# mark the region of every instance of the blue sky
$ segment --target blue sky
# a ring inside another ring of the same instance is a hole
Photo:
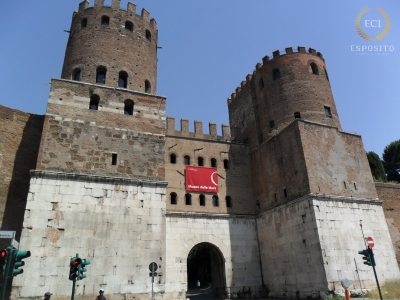
[[[296,48],[300,46],[311,47],[322,53],[326,61],[334,96],[344,131],[361,133],[366,151],[375,151],[380,155],[387,144],[400,138],[399,130],[400,92],[400,2],[396,0],[386,1],[319,1],[305,0],[301,1],[233,0],[136,0],[138,14],[145,7],[157,22],[159,31],[158,74],[157,94],[167,96],[167,115],[175,117],[178,125],[181,118],[189,118],[192,131],[194,119],[203,121],[204,131],[208,133],[208,122],[217,122],[220,135],[220,124],[228,124],[228,114],[226,100],[265,55],[271,55],[274,50],[283,50],[289,46]],[[78,9],[79,0],[50,1],[46,0],[0,1],[0,104],[31,113],[44,115],[50,86],[50,79],[60,77],[68,34],[63,31],[69,29],[72,12]],[[391,27],[386,37],[379,41],[364,40],[355,31],[355,18],[367,6],[372,9],[363,15],[361,22],[363,31],[373,36],[381,32],[386,24],[382,14],[376,11],[377,6],[381,8],[390,16]],[[351,46],[393,46],[394,51],[351,51]],[[364,27],[367,19],[381,19],[381,28]],[[121,7],[126,9],[127,1],[121,0]]]

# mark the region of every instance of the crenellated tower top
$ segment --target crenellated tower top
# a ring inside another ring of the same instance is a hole
[[[94,5],[89,8],[89,1],[85,0],[79,4],[79,10],[73,13],[69,36],[61,78],[123,88],[152,94],[156,94],[157,58],[157,47],[158,33],[156,21],[150,18],[148,10],[142,9],[140,16],[136,14],[136,5],[129,2],[126,10],[120,8],[120,0],[112,0],[111,6],[104,6],[104,0],[95,0]]]
[[[266,56],[262,59],[262,63],[257,63],[254,72],[246,76],[246,80],[242,81],[228,100],[229,115],[231,131],[237,140],[250,141],[254,147],[271,137],[278,131],[297,119],[301,119],[324,124],[341,129],[340,123],[330,85],[325,62],[323,55],[310,47],[307,52],[305,47],[299,46],[295,52],[292,47],[287,47],[284,52],[274,51],[272,57]]]

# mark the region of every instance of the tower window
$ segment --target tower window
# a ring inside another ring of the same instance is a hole
[[[260,78],[259,83],[260,90],[261,89],[265,88],[264,87],[264,83],[263,78]]]
[[[226,206],[228,207],[232,207],[232,200],[230,196],[226,196],[225,200],[226,198]]]
[[[206,205],[205,202],[205,196],[201,194],[199,197],[199,202],[200,206],[205,206]]]
[[[170,202],[172,205],[176,205],[177,203],[177,194],[175,193],[171,193],[170,196]]]
[[[223,161],[224,165],[224,169],[230,169],[230,164],[229,160],[226,159]]]
[[[301,115],[300,112],[295,112],[294,114],[294,118],[297,119],[301,119]]]
[[[87,27],[87,18],[83,18],[81,21],[81,28],[83,28]]]
[[[176,164],[176,155],[175,154],[171,154],[170,157],[170,163],[172,164]]]
[[[191,194],[186,194],[185,197],[185,204],[188,205],[192,205],[192,198]]]
[[[185,157],[184,155],[184,164],[186,165],[190,165],[190,157],[186,155]]]
[[[109,24],[110,18],[107,16],[102,16],[101,21],[101,25],[104,26],[109,26]]]
[[[217,166],[217,162],[215,158],[212,158],[211,161],[211,167],[216,168]]]
[[[146,39],[150,41],[151,41],[151,32],[148,30],[146,30]]]
[[[126,21],[125,24],[125,30],[132,31],[133,31],[133,23],[129,21]]]
[[[89,108],[91,110],[98,110],[99,102],[100,99],[98,95],[93,95],[90,97],[90,101]]]
[[[317,75],[319,75],[319,71],[317,65],[315,63],[311,63],[310,65],[312,72],[312,74]]]
[[[283,189],[284,195],[284,197],[287,198],[287,189],[285,188]]]
[[[330,107],[324,106],[325,115],[328,117],[332,118],[331,110]]]
[[[147,80],[145,80],[145,91],[146,93],[150,93],[151,91],[151,85],[149,81]]]
[[[117,154],[116,153],[112,153],[112,165],[117,165]]]
[[[271,132],[273,130],[275,126],[274,125],[274,121],[270,121],[269,123],[270,129]]]
[[[204,166],[204,159],[202,157],[198,157],[198,166]]]
[[[133,101],[128,99],[124,101],[124,114],[127,115],[133,115],[134,107],[134,103]]]
[[[106,79],[106,73],[107,71],[105,67],[101,66],[97,68],[96,77],[96,83],[104,84]]]
[[[73,76],[73,80],[78,81],[80,81],[81,74],[81,70],[80,69],[76,69],[75,71],[74,69]]]
[[[128,76],[126,72],[121,71],[119,74],[118,85],[118,87],[127,88],[127,83],[128,79],[127,81]]]
[[[212,198],[213,202],[213,206],[216,207],[220,206],[219,205],[219,201],[218,196],[214,195]]]
[[[273,72],[273,80],[279,79],[281,76],[279,69],[275,69]]]

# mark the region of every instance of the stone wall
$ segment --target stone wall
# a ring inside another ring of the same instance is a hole
[[[357,264],[363,288],[376,288],[372,268],[363,264],[362,256],[357,253],[365,248],[362,232],[359,224],[361,219],[365,236],[373,237],[376,245],[374,250],[377,267],[378,276],[381,281],[400,278],[400,273],[396,263],[391,240],[387,228],[380,201],[340,197],[325,197],[321,195],[309,195],[264,213],[257,218],[257,224],[264,279],[268,290],[274,291],[269,296],[284,297],[315,297],[322,296],[342,290],[340,283],[341,278],[347,277],[352,283],[351,290],[360,290],[356,273],[355,261]]]
[[[397,261],[400,268],[400,217],[399,219],[400,211],[400,184],[375,183],[376,190],[378,194],[379,199],[383,201],[383,209],[388,226],[390,235],[392,240],[396,255]]]
[[[24,273],[14,279],[11,299],[27,300],[50,291],[54,294],[54,298],[62,300],[70,298],[72,282],[68,279],[70,258],[78,253],[81,258],[89,259],[91,263],[87,268],[87,278],[77,282],[75,299],[94,299],[99,289],[104,287],[108,299],[151,299],[151,283],[148,266],[152,262],[159,264],[159,270],[165,270],[165,192],[166,182],[142,181],[124,178],[92,176],[38,171],[33,171],[23,227],[20,249],[30,249],[31,255],[24,267]],[[163,293],[165,280],[161,276],[154,286],[156,294]]]
[[[260,261],[259,248],[257,238],[257,228],[255,220],[253,216],[233,215],[223,215],[169,212],[167,215],[166,225],[167,239],[166,243],[167,259],[166,266],[168,271],[166,279],[166,299],[176,298],[185,299],[185,292],[187,288],[187,260],[190,250],[199,243],[208,243],[216,248],[220,252],[224,265],[224,272],[225,278],[223,278],[225,289],[227,296],[231,297],[240,293],[250,296],[259,296],[262,289],[262,278],[260,266]]]
[[[30,179],[29,170],[35,168],[38,153],[44,118],[44,116],[35,115],[26,113],[0,105],[0,214],[1,230],[11,230],[17,232],[16,238],[19,240],[29,187],[29,181]]]

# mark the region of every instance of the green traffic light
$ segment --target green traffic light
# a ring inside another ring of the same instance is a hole
[[[372,262],[371,258],[370,253],[368,250],[368,249],[359,251],[358,250],[358,254],[364,255],[363,256],[362,259],[364,260],[364,264],[370,266],[372,266]]]
[[[12,276],[16,276],[21,274],[24,272],[23,269],[18,269],[21,267],[25,265],[25,264],[26,263],[21,260],[31,256],[31,252],[29,251],[27,251],[15,250],[13,260],[14,258],[14,264],[12,274]]]

